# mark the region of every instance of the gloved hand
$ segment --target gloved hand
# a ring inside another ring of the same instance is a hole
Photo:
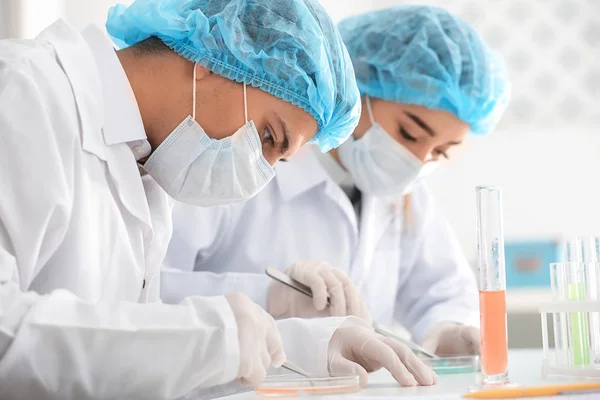
[[[359,375],[361,386],[366,385],[368,378],[368,373],[373,372],[381,368],[387,369],[401,386],[432,385],[437,383],[437,376],[433,370],[422,362],[410,349],[394,339],[384,337],[374,332],[371,328],[356,325],[348,326],[344,324],[335,331],[329,344],[328,353],[328,367],[330,373],[351,373]]]
[[[234,314],[237,324],[240,353],[240,365],[237,377],[242,385],[256,387],[264,381],[267,371],[270,366],[280,367],[286,359],[283,349],[282,342],[278,329],[274,320],[268,313],[242,293],[232,293],[225,296]]]
[[[442,356],[465,355],[471,355],[480,354],[480,332],[479,328],[454,323],[446,322],[438,325],[431,330],[424,338],[421,344],[424,349],[437,355]]]
[[[294,279],[311,288],[313,295],[313,299],[276,281],[272,281],[269,285],[267,296],[267,311],[276,318],[284,318],[295,317],[306,318],[354,315],[371,324],[372,318],[356,286],[343,270],[334,267],[323,261],[301,261],[288,268],[285,273]],[[331,304],[327,305],[328,296]]]

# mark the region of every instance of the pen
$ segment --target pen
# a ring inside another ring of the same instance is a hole
[[[569,384],[545,386],[508,388],[492,389],[483,390],[466,394],[462,397],[473,399],[501,399],[512,398],[533,397],[554,396],[568,394],[586,393],[592,390],[600,390],[600,382],[591,382],[589,383]]]

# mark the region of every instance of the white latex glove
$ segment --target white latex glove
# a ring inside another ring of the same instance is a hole
[[[313,295],[313,299],[276,281],[272,281],[269,285],[267,296],[267,311],[276,318],[286,318],[293,317],[306,318],[355,315],[371,325],[372,318],[356,286],[343,270],[336,268],[324,261],[301,261],[288,268],[285,273],[294,279],[311,288]],[[328,296],[331,304],[327,305]]]
[[[387,369],[401,386],[432,385],[437,383],[437,376],[433,370],[422,362],[410,349],[394,339],[384,337],[374,332],[371,328],[360,326],[348,326],[344,324],[335,331],[329,344],[328,353],[328,366],[330,373],[352,373],[360,376],[361,387],[368,382],[368,373],[373,372],[381,368]]]
[[[234,314],[237,324],[240,353],[240,365],[237,378],[242,385],[256,387],[264,381],[269,366],[280,367],[286,359],[283,349],[281,337],[273,317],[242,293],[232,293],[225,296]]]
[[[437,355],[442,356],[465,355],[471,355],[480,354],[480,332],[479,328],[449,322],[442,323],[433,328],[424,338],[421,344],[424,349]]]

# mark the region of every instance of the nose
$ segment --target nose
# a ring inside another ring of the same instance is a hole
[[[424,162],[429,161],[432,157],[433,148],[429,146],[423,145],[419,146],[413,146],[409,149],[420,161]]]
[[[266,143],[262,145],[262,150],[263,156],[270,165],[272,166],[283,157],[280,155],[278,150],[274,149],[273,149],[271,145]]]

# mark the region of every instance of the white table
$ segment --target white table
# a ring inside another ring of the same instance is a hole
[[[433,399],[441,395],[454,394],[459,395],[467,392],[468,387],[477,383],[477,373],[465,374],[439,375],[438,384],[430,387],[419,387],[403,388],[398,385],[387,371],[380,371],[371,375],[367,387],[358,393],[352,395],[352,397],[401,397],[416,396]],[[541,375],[542,353],[541,349],[509,350],[509,376],[512,383],[527,385],[539,385],[554,382],[575,382],[575,380],[565,377],[551,377],[549,381],[543,381]],[[222,398],[229,400],[242,400],[259,399],[253,392],[248,392]],[[329,397],[319,397],[334,400],[343,398],[345,396],[331,396]]]

